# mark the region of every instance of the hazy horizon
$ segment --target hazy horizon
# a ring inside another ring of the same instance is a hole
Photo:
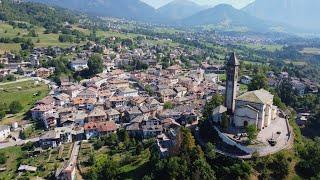
[[[255,1],[256,0],[190,0],[200,5],[213,6],[215,6],[219,4],[229,4],[235,7],[236,8],[240,9]],[[175,0],[140,0],[156,8],[158,8],[164,5],[169,3]]]

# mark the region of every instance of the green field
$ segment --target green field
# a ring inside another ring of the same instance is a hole
[[[3,172],[0,172],[0,179],[14,179],[15,176],[16,178],[16,171],[18,168],[18,164],[19,162],[17,160],[22,158],[23,153],[20,146],[19,148],[17,145],[17,147],[13,147],[2,149],[0,149],[1,154],[2,153],[5,153],[5,155],[7,158],[6,162],[4,165],[0,165],[0,167],[3,167],[7,169]]]
[[[94,156],[97,158],[106,155],[110,156],[118,165],[119,163],[119,173],[120,179],[141,179],[145,173],[147,169],[148,164],[151,154],[149,148],[146,148],[146,149],[142,151],[140,155],[135,155],[135,148],[132,148],[128,150],[112,150],[112,147],[109,147],[105,146],[101,148],[98,150],[94,150],[94,149],[91,143],[84,141],[82,142],[81,143],[81,148],[79,154],[79,165],[81,173],[84,174],[90,169],[90,166],[86,166],[86,162],[87,162],[89,158],[91,153],[94,152]]]
[[[28,30],[24,29],[17,28],[13,28],[11,25],[4,23],[0,23],[0,37],[4,37],[13,38],[18,36],[21,37],[28,34]],[[17,34],[20,33],[20,35]]]
[[[36,27],[34,28],[38,37],[32,37],[28,36],[28,29],[14,28],[10,25],[5,23],[0,23],[0,37],[12,38],[16,37],[25,38],[31,38],[36,47],[43,47],[54,46],[63,47],[61,48],[69,47],[73,45],[77,45],[74,43],[69,43],[67,42],[63,43],[59,42],[58,37],[59,39],[59,34],[44,34],[45,29],[41,27]],[[18,51],[21,49],[19,43],[0,43],[0,54],[4,54],[5,52],[12,51]],[[85,32],[89,30],[82,29]],[[80,29],[82,28],[77,28]]]
[[[292,62],[293,65],[300,66],[308,65],[308,63],[304,61],[295,61],[285,60],[287,61],[283,61],[287,64],[291,64]]]
[[[0,124],[10,124],[15,121],[20,121],[25,117],[25,113],[29,111],[37,100],[39,100],[46,96],[48,94],[49,90],[48,86],[44,84],[40,84],[36,85],[34,81],[30,80],[31,81],[26,81],[22,82],[12,83],[4,85],[0,85],[0,96],[1,102],[5,102],[8,106],[12,101],[19,101],[22,105],[23,106],[23,110],[19,113],[12,116],[7,117],[0,121]],[[34,94],[40,92],[39,96],[34,96]]]
[[[301,52],[300,50],[301,53],[308,54],[316,55],[320,55],[320,48],[304,48]]]
[[[280,50],[284,47],[281,45],[271,45],[255,44],[241,44],[239,45],[243,45],[247,47],[248,48],[256,50],[264,50],[268,51],[273,52],[277,50]]]
[[[0,43],[0,54],[4,54],[6,52],[11,52],[9,51],[14,52],[12,51],[18,52],[21,48],[20,49],[20,44],[16,43],[9,43],[3,44],[5,43]]]

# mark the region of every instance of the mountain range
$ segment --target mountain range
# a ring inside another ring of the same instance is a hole
[[[319,20],[320,16],[320,0],[257,0],[246,7],[242,9],[252,15],[262,19],[274,22],[277,22],[289,25],[293,27],[298,28],[304,30],[315,30],[320,31],[320,24]]]
[[[165,20],[169,20],[174,21],[183,19],[193,15],[207,8],[206,6],[201,6],[191,1],[185,0],[175,0],[163,6],[156,10],[157,14]]]
[[[223,4],[212,8],[204,7],[188,0],[175,0],[157,9],[154,8],[139,0],[28,0],[30,1],[59,6],[99,16],[107,16],[147,22],[186,25],[206,25],[210,24],[217,25],[221,25],[225,27],[236,26],[246,27],[250,30],[265,31],[275,27],[281,27],[281,29],[292,31],[297,29],[304,30],[320,30],[320,26],[318,20],[320,17],[320,0],[257,0],[241,10],[233,8],[232,6]]]
[[[225,27],[233,27],[231,26],[245,27],[252,30],[263,31],[269,30],[267,29],[272,26],[271,24],[255,17],[250,15],[247,13],[243,11],[236,9],[230,5],[225,4],[221,4],[216,6],[215,7],[204,10],[193,15],[182,20],[181,23],[187,25],[206,25],[210,24],[217,25]]]
[[[94,15],[101,16],[107,16],[119,18],[124,18],[129,20],[152,21],[156,16],[156,12],[154,8],[139,0],[29,0],[29,1],[41,3],[58,6]]]

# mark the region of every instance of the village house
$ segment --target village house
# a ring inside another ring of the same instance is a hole
[[[87,60],[79,59],[75,59],[77,60],[72,60],[70,63],[70,68],[75,71],[81,71],[88,68],[88,62]]]
[[[18,169],[19,172],[28,172],[35,173],[37,171],[37,167],[26,165],[21,164]]]
[[[290,85],[291,83],[293,90],[298,94],[296,95],[303,96],[305,94],[306,86],[306,85],[297,79],[293,79],[292,81],[291,79]]]
[[[35,73],[37,77],[46,78],[48,77],[53,73],[52,70],[45,68],[40,68],[36,70]]]
[[[160,101],[166,103],[164,102],[172,101],[175,97],[177,94],[173,89],[169,89],[169,88],[167,89],[163,89],[159,91],[160,99]]]
[[[80,97],[84,99],[94,98],[96,99],[98,94],[97,90],[93,88],[88,88],[80,92],[77,96],[78,97]]]
[[[82,91],[82,87],[77,85],[69,85],[71,86],[62,87],[61,89],[61,93],[64,93],[70,96],[70,98],[74,98],[75,97]]]
[[[252,78],[249,76],[245,75],[241,77],[240,82],[243,84],[247,85],[251,84]]]
[[[5,77],[5,76],[10,74],[10,70],[8,69],[0,69],[0,77]]]
[[[125,119],[130,122],[132,120],[136,117],[142,115],[142,113],[139,109],[139,108],[135,106],[133,107],[132,107],[129,109],[125,111]]]
[[[107,119],[107,115],[105,111],[101,108],[95,107],[97,108],[95,108],[88,114],[87,119],[88,122],[95,121],[105,121]]]
[[[129,97],[137,97],[138,95],[138,91],[134,89],[132,89],[128,87],[124,88],[121,88],[117,89],[116,95],[117,94],[118,96]]]
[[[187,93],[187,91],[188,93],[187,88],[180,86],[179,87],[175,87],[174,90],[176,93],[176,97],[179,98],[184,97]]]
[[[143,120],[140,126],[142,131],[143,137],[144,138],[154,137],[162,133],[163,129],[162,125],[160,120],[155,118],[151,118],[153,119]]]
[[[129,82],[126,80],[117,79],[109,81],[109,84],[118,88],[128,88],[129,86]]]
[[[40,66],[40,61],[38,55],[34,54],[32,54],[29,56],[29,60],[31,64],[31,66],[36,67]]]
[[[61,145],[60,134],[53,130],[49,131],[48,130],[45,134],[41,135],[39,141],[40,147],[44,148],[42,149],[55,148]]]
[[[98,137],[104,135],[108,135],[112,133],[115,133],[117,130],[118,129],[116,123],[112,121],[107,121],[105,122],[90,122],[85,124],[84,127],[86,138],[86,139],[90,139],[96,137]]]
[[[181,71],[181,67],[178,65],[174,65],[169,67],[165,70],[170,71],[168,72],[174,75],[179,74]]]
[[[120,115],[121,115],[118,111],[112,108],[108,109],[106,112],[108,121],[113,121],[119,123],[120,119]]]
[[[298,126],[305,126],[308,122],[308,121],[311,116],[311,114],[309,113],[299,113],[297,117],[296,122]]]
[[[289,76],[288,72],[281,72],[279,75],[280,79],[288,79],[289,77]]]
[[[214,73],[210,73],[208,74],[204,74],[204,77],[205,81],[211,82],[215,84],[219,82],[220,81],[219,76],[219,75]]]
[[[50,114],[53,114],[54,110],[52,105],[38,105],[31,109],[31,111],[32,119],[35,120],[44,120],[44,116],[45,117]]]
[[[5,140],[10,134],[10,126],[4,125],[0,125],[0,142]]]
[[[143,106],[146,102],[145,102],[147,98],[145,97],[138,96],[134,97],[130,99],[130,103],[132,106],[136,106],[139,107]]]
[[[227,112],[227,108],[225,106],[221,105],[217,107],[212,111],[212,121],[216,123],[220,123],[222,120],[223,113],[226,113]]]
[[[51,96],[47,96],[42,99],[36,102],[36,105],[49,105],[54,106],[55,104],[55,99]]]
[[[68,94],[62,93],[57,95],[56,94],[53,98],[55,99],[55,104],[59,106],[64,106],[70,103],[70,96]]]
[[[115,108],[123,107],[127,105],[128,103],[128,102],[127,98],[126,98],[122,96],[114,96],[110,98],[109,101],[112,107]]]

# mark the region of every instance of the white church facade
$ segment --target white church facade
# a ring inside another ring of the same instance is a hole
[[[277,115],[277,107],[273,105],[273,95],[271,94],[267,91],[263,89],[259,89],[261,90],[251,91],[246,93],[236,98],[235,103],[235,110],[233,118],[234,125],[237,127],[244,127],[252,124],[256,125],[257,129],[262,130],[260,129],[264,129],[264,127],[268,127],[271,123],[271,121],[275,119]]]

